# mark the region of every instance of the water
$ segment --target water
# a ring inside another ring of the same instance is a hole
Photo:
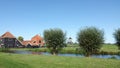
[[[31,51],[19,50],[15,50],[11,53],[18,54],[28,54],[41,55],[52,55],[48,52],[35,52]],[[113,58],[120,59],[120,55],[93,55],[90,57],[99,58]],[[65,56],[78,57],[86,57],[84,55],[78,54],[58,54],[58,56]]]

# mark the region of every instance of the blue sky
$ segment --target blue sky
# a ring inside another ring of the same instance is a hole
[[[72,37],[74,42],[75,40],[76,42],[76,37],[77,33],[79,30],[84,28],[87,26],[94,26],[100,29],[104,30],[105,34],[105,42],[108,43],[114,43],[113,33],[115,29],[119,28],[120,26],[120,0],[0,0],[0,34],[1,36],[4,32],[9,31],[17,37],[19,36],[23,36],[25,40],[30,38],[37,34],[39,34],[42,36],[43,36],[43,32],[45,29],[54,28],[59,28],[63,30],[63,31],[67,33],[67,37]]]

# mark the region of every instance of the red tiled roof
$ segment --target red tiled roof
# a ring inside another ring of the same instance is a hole
[[[27,41],[22,41],[22,45],[26,45],[25,46],[32,43],[31,42],[30,40]]]
[[[34,46],[40,46],[38,45],[40,44],[36,43],[31,42],[31,45]]]
[[[22,41],[22,44],[26,46],[29,44],[32,46],[38,46],[40,44],[34,43],[33,42],[29,40],[30,41]]]
[[[42,37],[38,36],[40,35],[35,35],[34,38],[33,36],[31,40],[36,40],[34,39],[39,40],[43,40]]]
[[[4,33],[1,37],[2,38],[15,38],[15,36],[9,32]]]

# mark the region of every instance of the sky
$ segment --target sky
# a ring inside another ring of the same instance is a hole
[[[59,28],[63,30],[66,34],[67,38],[70,37],[72,37],[74,42],[76,42],[77,32],[86,27],[90,27],[93,26],[98,28],[104,31],[105,43],[114,43],[115,41],[113,35],[114,30],[120,28],[120,0],[0,0],[0,35],[4,34],[7,31],[11,32],[14,36],[18,37],[19,36],[23,36],[25,40],[29,40],[32,37],[37,34],[41,35],[43,38],[43,34],[44,30],[52,28]]]

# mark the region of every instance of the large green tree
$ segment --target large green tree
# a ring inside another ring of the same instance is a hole
[[[50,50],[53,55],[59,54],[58,53],[62,48],[66,46],[66,35],[61,29],[55,28],[57,29],[53,29],[45,30],[44,33],[44,37],[46,45]]]
[[[94,53],[99,51],[102,46],[101,44],[104,42],[104,35],[103,31],[98,29],[95,27],[87,27],[87,28],[80,30],[78,33],[77,39],[79,43],[79,45],[85,52],[85,56],[89,56]]]
[[[22,42],[24,39],[21,35],[20,37],[19,35],[18,40]]]
[[[118,30],[115,30],[114,34],[113,34],[116,41],[116,43],[118,47],[119,51],[120,49],[120,28],[116,29]]]

